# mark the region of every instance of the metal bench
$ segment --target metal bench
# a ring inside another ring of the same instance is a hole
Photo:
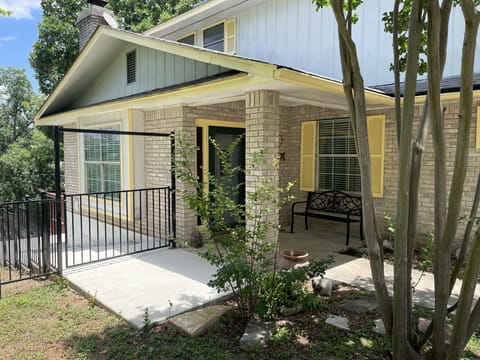
[[[346,245],[349,245],[350,227],[350,223],[360,222],[360,236],[363,241],[362,201],[360,196],[354,196],[338,190],[330,190],[321,192],[309,192],[306,201],[301,201],[293,203],[291,209],[291,233],[293,233],[295,215],[299,215],[304,216],[305,225],[305,229],[308,230],[308,217],[320,218],[335,221],[347,223]],[[297,210],[301,204],[305,204],[304,208]]]

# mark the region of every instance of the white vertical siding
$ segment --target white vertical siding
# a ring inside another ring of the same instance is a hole
[[[237,17],[237,54],[299,69],[341,80],[341,69],[339,61],[338,38],[335,21],[331,9],[325,8],[315,12],[315,5],[309,0],[267,0],[262,2],[255,1],[248,7],[225,14],[225,17]],[[359,11],[359,21],[354,27],[353,32],[366,85],[375,85],[393,82],[393,75],[389,69],[393,60],[391,35],[385,32],[382,20],[383,13],[392,10],[394,1],[378,0],[365,1]],[[445,70],[446,76],[459,74],[461,50],[463,39],[463,19],[460,8],[453,10],[450,28],[448,60]],[[480,45],[477,49],[477,58],[475,71],[480,71]]]
[[[331,9],[325,8],[316,13],[314,4],[307,0],[270,0],[247,8],[236,14],[238,18],[238,41],[237,54],[263,60],[312,72],[337,79],[341,78],[341,68],[339,62],[338,41],[336,27]],[[375,19],[380,19],[385,7],[386,1],[381,2],[373,1],[373,5],[365,6],[362,10],[360,16],[361,20],[355,29],[355,38],[358,42],[361,61],[365,66],[365,72],[368,83],[382,83],[391,81],[388,71],[388,62],[383,69],[380,63],[384,64],[387,50],[391,52],[391,42],[383,31],[383,24]],[[382,48],[385,44],[390,44],[388,49]],[[369,0],[366,4],[372,4]]]

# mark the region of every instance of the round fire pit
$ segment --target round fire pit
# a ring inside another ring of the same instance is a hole
[[[306,251],[294,249],[281,250],[280,255],[279,264],[281,268],[286,268],[299,267],[308,265],[308,259],[309,255]]]

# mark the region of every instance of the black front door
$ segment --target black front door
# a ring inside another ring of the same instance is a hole
[[[242,128],[221,127],[209,126],[209,138],[214,139],[218,146],[223,150],[227,149],[239,136],[243,136],[241,140],[237,145],[231,155],[230,159],[232,166],[238,166],[242,169],[245,169],[245,130]],[[245,176],[244,171],[236,172],[233,178],[228,177],[223,174],[220,160],[214,146],[210,142],[209,147],[209,172],[211,176],[213,176],[228,189],[233,186],[240,185],[240,188],[238,192],[231,192],[230,197],[238,204],[245,204]],[[225,217],[229,226],[234,226],[235,224],[232,218],[228,214],[224,214]]]

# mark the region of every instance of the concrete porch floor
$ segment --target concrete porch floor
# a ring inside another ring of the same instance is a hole
[[[92,297],[99,303],[111,311],[119,315],[135,327],[140,328],[144,325],[145,309],[148,309],[149,318],[151,322],[161,322],[172,316],[212,303],[221,301],[227,294],[218,293],[207,285],[216,269],[193,252],[179,248],[175,249],[163,248],[100,262],[93,264],[76,267],[65,270],[63,276],[80,292]]]
[[[371,274],[370,264],[367,258],[358,258],[337,253],[342,249],[346,249],[345,240],[346,228],[344,224],[314,219],[309,225],[309,231],[305,231],[303,225],[300,221],[296,225],[294,233],[280,233],[280,250],[287,249],[297,249],[306,251],[310,254],[310,258],[320,259],[333,255],[334,262],[326,272],[325,277],[363,289],[374,291],[374,286]],[[423,273],[417,270],[412,270],[412,285],[416,284],[413,296],[414,304],[434,309],[434,276],[430,273]],[[384,268],[385,278],[389,292],[393,295],[393,286],[394,274],[392,265],[385,263]],[[362,246],[359,235],[358,225],[352,226],[349,246],[354,247]],[[455,285],[449,302],[450,306],[454,304],[460,293],[462,283],[459,279]],[[475,298],[480,298],[480,287],[476,286]]]
[[[222,300],[228,294],[220,294],[206,285],[215,271],[213,267],[195,253],[185,249],[160,249],[88,265],[81,266],[65,270],[63,276],[82,292],[94,297],[96,301],[122,317],[136,327],[142,327],[146,307],[151,322],[161,322],[172,316]],[[298,224],[294,233],[280,233],[280,249],[296,249],[308,251],[310,258],[320,259],[332,255],[335,261],[325,274],[328,278],[368,290],[374,290],[369,261],[363,258],[357,258],[337,253],[340,249],[345,248],[345,225],[318,220],[311,223],[309,232],[303,229],[303,224]],[[434,308],[433,275],[414,271],[412,280],[419,281],[414,293],[414,300],[417,304]],[[353,226],[349,246],[357,247],[362,245],[358,235],[358,227]],[[391,292],[393,283],[393,266],[385,264],[386,281]],[[461,283],[457,282],[451,301],[458,297]],[[477,287],[477,297],[480,291]]]

